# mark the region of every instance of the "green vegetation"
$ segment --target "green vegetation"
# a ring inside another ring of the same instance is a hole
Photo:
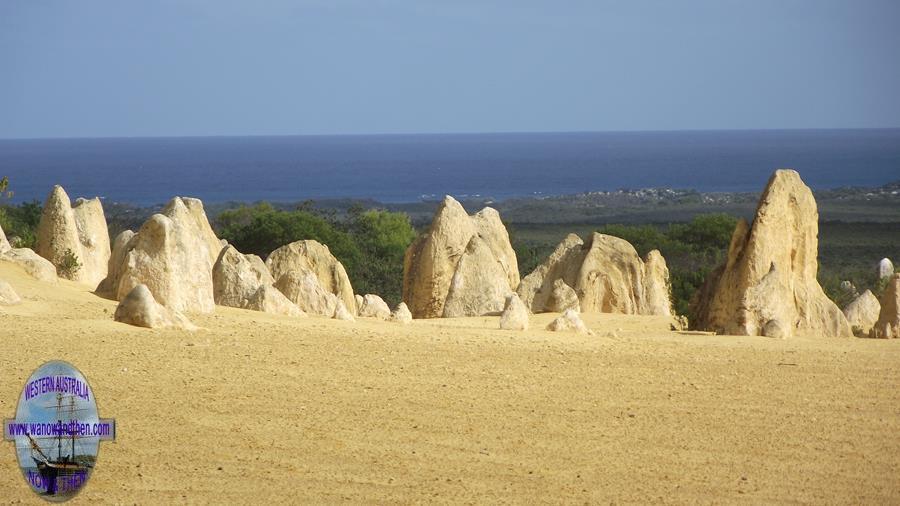
[[[860,294],[869,288],[876,297],[880,297],[886,285],[886,280],[877,279],[876,264],[884,257],[895,259],[900,255],[900,223],[858,223],[824,222],[820,224],[819,243],[819,264],[818,279],[827,295],[841,307],[850,302],[852,295],[841,289],[841,281],[848,280],[855,286]]]
[[[355,290],[360,293],[378,293],[392,308],[402,300],[403,259],[406,249],[416,237],[416,233],[410,223],[409,217],[404,213],[371,210],[365,211],[359,207],[350,208],[348,222],[350,234],[355,241],[365,262],[350,274]]]
[[[696,290],[702,285],[710,271],[724,261],[730,239],[737,222],[735,217],[725,214],[707,214],[697,216],[687,223],[672,224],[664,228],[650,225],[607,225],[599,228],[598,232],[622,238],[630,242],[642,257],[651,250],[658,248],[666,260],[670,273],[672,288],[673,303],[677,313],[690,317],[689,302]]]
[[[377,293],[392,306],[401,300],[403,259],[406,248],[417,236],[407,213],[368,209],[358,204],[326,211],[315,209],[311,203],[303,203],[292,209],[277,209],[266,202],[224,210],[212,220],[218,234],[241,251],[265,257],[280,246],[302,239],[313,239],[325,244],[344,265],[357,293]],[[591,221],[580,223],[523,223],[521,209],[508,211],[515,222],[507,225],[523,278],[540,264],[567,233],[576,233],[584,238],[594,231],[620,237],[630,242],[642,256],[652,249],[660,249],[670,270],[675,311],[689,317],[689,301],[711,271],[723,261],[737,219],[728,213],[680,215],[670,209],[652,211],[675,221],[691,219],[685,222],[662,224],[622,224]],[[841,289],[841,282],[848,279],[860,293],[870,288],[880,298],[885,282],[876,279],[875,265],[883,257],[900,258],[900,221],[874,221],[890,217],[874,214],[866,207],[856,218],[863,219],[869,216],[874,220],[853,222],[822,221],[819,228],[819,281],[828,296],[841,307],[849,303],[853,294]],[[12,195],[8,177],[0,179],[0,226],[16,246],[34,248],[42,207],[37,201],[13,205],[8,202]],[[112,204],[107,210],[111,234],[126,228],[137,229],[152,210]],[[413,213],[424,223],[430,221],[431,207],[426,206]],[[71,266],[75,273],[81,264],[73,253]],[[636,212],[625,221],[649,217]]]
[[[82,266],[76,254],[70,249],[66,249],[60,264],[57,268],[61,276],[66,278],[71,279],[75,276]]]
[[[345,267],[357,293],[376,293],[392,306],[400,302],[402,289],[402,268],[404,251],[416,236],[406,214],[375,210],[365,210],[359,206],[351,208],[343,219],[316,211],[306,204],[292,210],[278,210],[266,202],[224,211],[214,221],[218,236],[227,240],[241,252],[256,254],[264,258],[278,247],[299,240],[311,239],[327,245],[332,253]]]
[[[349,271],[360,262],[361,253],[346,231],[342,230],[333,223],[322,216],[301,207],[292,211],[277,210],[268,203],[263,202],[252,206],[244,206],[222,212],[215,220],[217,235],[225,239],[242,253],[258,255],[265,259],[270,253],[279,247],[298,240],[311,239],[327,245],[332,253],[340,260]]]
[[[0,180],[0,225],[8,239],[15,243],[14,247],[23,247],[34,248],[36,241],[36,232],[42,211],[42,207],[38,201],[28,202],[15,206],[3,201],[10,199],[14,193],[9,188],[9,179],[3,176]]]

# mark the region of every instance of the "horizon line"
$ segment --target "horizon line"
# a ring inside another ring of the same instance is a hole
[[[176,139],[251,138],[308,137],[377,137],[446,136],[503,135],[553,135],[620,133],[675,133],[748,132],[791,132],[814,131],[875,131],[900,130],[900,126],[891,126],[887,127],[832,127],[768,128],[728,128],[660,129],[587,130],[529,131],[499,131],[431,132],[342,133],[326,133],[304,134],[293,133],[281,134],[214,134],[107,136],[59,136],[37,137],[0,137],[0,142],[6,141],[101,140],[158,139]]]

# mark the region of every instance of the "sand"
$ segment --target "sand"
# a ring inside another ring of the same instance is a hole
[[[685,335],[669,332],[666,318],[611,315],[584,315],[596,336],[496,330],[497,317],[420,321],[405,325],[361,319],[354,323],[315,318],[295,319],[227,308],[191,320],[206,329],[195,332],[146,330],[112,322],[115,303],[96,297],[85,287],[62,280],[58,287],[34,281],[13,265],[0,263],[0,273],[26,301],[19,306],[0,308],[0,417],[11,417],[26,377],[46,359],[64,359],[76,365],[89,379],[103,416],[117,418],[118,440],[101,445],[97,467],[85,489],[72,503],[422,503],[596,503],[600,502],[729,503],[900,503],[900,340],[741,337]],[[18,470],[12,442],[0,448],[0,502],[42,503],[30,492]],[[556,315],[533,315],[532,327],[539,330]]]

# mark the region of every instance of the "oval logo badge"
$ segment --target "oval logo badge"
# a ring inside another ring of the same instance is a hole
[[[28,379],[19,398],[15,419],[4,421],[4,438],[14,441],[19,465],[27,484],[44,499],[54,502],[62,502],[74,497],[86,484],[96,465],[100,441],[115,439],[115,420],[100,418],[93,392],[83,374],[71,364],[61,361],[51,361],[40,366]]]

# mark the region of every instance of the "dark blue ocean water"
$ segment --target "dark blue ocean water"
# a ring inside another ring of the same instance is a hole
[[[9,175],[17,200],[44,199],[53,184],[63,184],[72,196],[96,196],[138,204],[162,203],[174,195],[195,196],[211,202],[234,200],[292,201],[339,197],[371,198],[387,202],[407,202],[444,195],[492,197],[498,199],[520,196],[569,194],[587,191],[648,187],[692,188],[704,191],[760,191],[774,168],[795,167],[809,186],[819,189],[847,186],[877,186],[900,179],[900,129],[873,130],[708,131],[423,135],[148,138],[29,140],[0,140],[0,176]]]

